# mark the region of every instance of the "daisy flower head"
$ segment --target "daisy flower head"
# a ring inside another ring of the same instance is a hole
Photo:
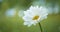
[[[47,18],[48,13],[46,8],[42,6],[38,7],[38,6],[33,7],[35,6],[31,6],[27,11],[24,11],[24,17],[23,15],[24,25],[28,25],[29,28],[32,24],[35,25],[36,25],[36,23],[40,22],[42,20]]]

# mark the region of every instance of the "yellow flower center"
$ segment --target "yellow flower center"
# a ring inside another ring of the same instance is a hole
[[[37,20],[39,17],[40,16],[35,16],[34,15],[33,20]]]

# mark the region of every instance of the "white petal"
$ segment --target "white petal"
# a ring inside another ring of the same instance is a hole
[[[29,24],[28,27],[29,27],[33,24]]]
[[[27,15],[31,15],[31,17],[35,14],[31,11],[28,10],[23,12],[25,13],[23,14]]]
[[[30,21],[32,18],[29,16],[25,16],[22,18],[26,21]]]
[[[42,16],[40,20],[41,22],[42,20],[47,18],[47,16]]]

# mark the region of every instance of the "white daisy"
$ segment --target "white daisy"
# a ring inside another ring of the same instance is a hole
[[[36,7],[31,6],[27,11],[24,11],[24,17],[23,15],[24,25],[28,25],[29,28],[33,23],[33,25],[37,25],[35,24],[39,22],[42,20],[47,18],[48,13],[46,8],[41,6],[41,7],[36,6]]]

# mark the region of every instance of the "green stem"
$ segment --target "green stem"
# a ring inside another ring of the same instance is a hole
[[[39,25],[41,32],[43,32],[42,29],[40,22]]]

